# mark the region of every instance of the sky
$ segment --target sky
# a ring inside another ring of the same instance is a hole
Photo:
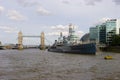
[[[15,44],[19,42],[17,42],[18,34],[19,31],[22,31],[23,35],[40,35],[42,31],[43,32],[45,33],[46,43],[47,44],[52,44],[53,41],[58,38],[60,32],[63,32],[63,36],[64,34],[66,36],[68,33],[68,26],[70,23],[74,25],[75,26],[76,34],[80,37],[89,32],[89,28],[93,26],[98,23],[107,18],[114,18],[119,19],[120,17],[120,0],[0,0],[0,40],[2,43],[3,44],[7,44],[11,43]],[[23,41],[24,44],[38,44],[40,43],[40,39],[38,38],[24,38]]]

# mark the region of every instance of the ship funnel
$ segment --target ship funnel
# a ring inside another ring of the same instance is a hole
[[[60,33],[60,37],[62,37],[63,36],[61,31]]]

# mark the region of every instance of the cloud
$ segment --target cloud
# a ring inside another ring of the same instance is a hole
[[[50,32],[45,35],[52,36],[59,36],[60,34],[60,32],[56,31],[52,32]],[[68,32],[66,31],[62,31],[62,34],[65,36],[69,35],[68,34]]]
[[[51,13],[47,10],[42,7],[40,7],[36,10],[37,12],[37,13],[43,16],[50,15]]]
[[[57,25],[55,26],[51,26],[51,29],[57,31],[67,31],[69,29],[69,25]],[[75,25],[74,26],[73,24],[74,28],[75,29],[79,27]]]
[[[48,36],[59,36],[60,34],[60,32],[62,32],[64,36],[68,36],[69,29],[69,25],[57,25],[55,26],[51,26],[50,29],[51,27],[51,32],[47,33]],[[84,32],[79,30],[77,30],[76,33],[77,36],[80,37],[84,34]],[[78,26],[74,25],[74,28],[75,30],[78,29]]]
[[[7,33],[18,33],[18,29],[14,27],[6,26],[4,26],[0,25],[0,30],[1,30]]]
[[[52,36],[60,36],[60,32],[56,31],[52,32],[50,32],[45,35]],[[76,34],[79,38],[83,36],[84,32],[82,31],[76,31],[75,36]],[[63,36],[68,36],[69,32],[68,34],[68,31],[62,31]]]
[[[95,5],[95,3],[103,1],[101,0],[85,0],[86,5]]]
[[[50,32],[45,35],[52,36],[59,36],[61,31],[65,37],[66,36],[68,35],[68,27],[70,26],[66,25],[57,25],[53,26],[50,26]]]
[[[79,30],[79,31],[76,32],[76,34],[79,38],[83,36],[84,34],[84,32]]]
[[[4,10],[4,7],[0,6],[0,12],[1,14]]]
[[[60,31],[64,31],[69,28],[68,27],[67,25],[63,26],[65,25],[58,25],[54,26],[51,26],[51,29],[54,30]]]
[[[98,21],[103,23],[107,21],[108,20],[110,20],[110,18],[103,18]]]
[[[40,3],[36,1],[32,0],[16,0],[18,3],[25,7],[29,7],[36,6],[40,5]]]
[[[113,3],[114,1],[116,5],[120,5],[120,0],[113,0]]]
[[[107,22],[105,21],[112,19],[110,18],[103,18],[99,20],[94,23],[93,22],[93,26],[94,26]]]
[[[63,0],[62,3],[65,4],[70,4],[70,1],[66,0]]]
[[[20,14],[18,11],[14,10],[10,10],[10,12],[9,10],[7,15],[9,19],[17,21],[22,21],[26,19],[26,17]]]

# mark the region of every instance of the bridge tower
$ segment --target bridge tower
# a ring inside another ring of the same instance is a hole
[[[40,38],[41,36],[41,44],[40,49],[44,50],[45,48],[45,37],[44,32],[42,32]]]
[[[18,49],[23,49],[23,42],[22,44],[23,40],[23,35],[21,31],[18,33]]]

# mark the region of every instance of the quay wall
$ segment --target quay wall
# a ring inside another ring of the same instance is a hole
[[[110,47],[100,48],[101,51],[112,52],[120,53],[120,46],[108,46]]]

